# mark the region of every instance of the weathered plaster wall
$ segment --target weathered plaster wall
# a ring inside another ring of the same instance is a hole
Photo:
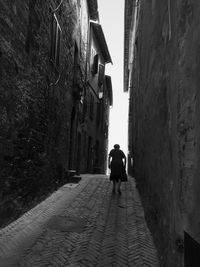
[[[200,196],[199,163],[200,158],[199,143],[200,138],[199,81],[200,64],[199,66],[200,22],[199,16],[200,4],[197,0],[155,1],[145,0],[141,2],[136,61],[136,66],[133,76],[133,91],[131,92],[133,108],[133,113],[131,117],[133,125],[133,136],[134,169],[136,177],[146,208],[146,214],[154,234],[155,239],[160,252],[162,266],[183,266],[183,252],[178,240],[183,240],[184,230],[191,235],[196,241],[200,242],[199,230],[200,214],[198,206]]]
[[[200,3],[197,1],[178,1],[178,8],[180,9],[179,22],[179,59],[178,63],[179,67],[179,74],[178,93],[179,99],[177,111],[179,117],[178,123],[179,145],[179,151],[180,155],[179,160],[180,194],[181,202],[179,202],[179,208],[184,221],[183,222],[184,230],[188,232],[194,239],[200,243],[199,226],[200,228],[200,212],[198,208],[200,187],[199,174],[200,169],[199,166],[200,155],[199,150],[199,142],[200,138],[199,131],[200,123],[199,119],[200,115],[199,104],[200,106],[199,97],[199,70],[200,72],[199,58],[200,36],[199,37],[200,21],[198,14],[200,10]]]

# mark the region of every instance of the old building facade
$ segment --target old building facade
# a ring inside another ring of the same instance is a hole
[[[200,25],[199,17],[200,5],[199,1],[181,0],[170,1],[142,0],[129,1],[125,0],[125,35],[124,56],[124,90],[130,92],[129,121],[129,172],[135,176],[142,196],[146,211],[146,216],[153,233],[160,255],[161,266],[199,266],[200,236],[200,222],[199,199],[200,194],[199,165],[200,157],[199,148],[200,142],[199,119],[200,115],[199,82],[199,49],[200,39],[199,35]]]
[[[111,79],[108,83],[108,76],[105,75],[106,64],[112,62],[101,25],[92,21],[90,24],[90,33],[88,63],[88,71],[87,88],[85,96],[84,109],[84,119],[85,129],[84,133],[85,137],[84,152],[86,161],[83,165],[87,168],[83,172],[85,171],[91,173],[105,173],[105,162],[107,158],[107,143],[104,139],[108,139],[108,134],[109,108],[112,104],[112,86]]]
[[[0,126],[0,174],[2,178],[0,182],[0,224],[2,225],[17,217],[32,203],[65,182],[66,175],[69,169],[73,169],[79,172],[86,169],[82,160],[83,142],[84,138],[83,134],[85,105],[88,87],[90,48],[90,34],[91,20],[98,22],[99,17],[97,0],[89,0],[69,1],[65,0],[37,1],[16,1],[0,1],[1,32],[0,41],[0,71],[1,75],[0,86],[1,109]]]

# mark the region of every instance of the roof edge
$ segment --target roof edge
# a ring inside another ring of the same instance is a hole
[[[101,47],[106,64],[107,63],[111,63],[113,64],[108,48],[105,37],[102,27],[99,23],[96,23],[91,21],[90,23],[94,30],[94,32],[98,40],[101,45]]]

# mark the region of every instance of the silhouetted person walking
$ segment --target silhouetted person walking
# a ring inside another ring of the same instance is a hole
[[[116,183],[117,185],[117,190],[120,195],[121,193],[121,188],[120,190],[121,182],[123,181],[127,181],[126,173],[125,168],[126,170],[126,157],[123,151],[121,149],[120,151],[120,146],[117,144],[115,144],[113,149],[110,151],[108,161],[108,165],[111,170],[110,176],[110,180],[113,181],[113,193],[115,193],[116,187]]]

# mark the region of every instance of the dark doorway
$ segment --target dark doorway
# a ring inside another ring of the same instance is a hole
[[[76,135],[75,130],[75,108],[73,108],[71,113],[71,117],[70,132],[70,138],[69,153],[69,169],[73,169],[74,155],[74,147],[75,133]]]
[[[77,150],[77,157],[76,168],[77,174],[80,174],[81,158],[81,135],[82,134],[78,133],[78,137]]]
[[[200,265],[200,244],[193,239],[188,233],[184,232],[184,257],[185,267],[199,267]]]
[[[88,141],[88,146],[87,161],[87,172],[88,172],[90,173],[92,169],[92,137],[89,136]]]
[[[97,139],[94,149],[94,154],[95,158],[94,163],[94,173],[101,173],[99,158],[99,142]]]

